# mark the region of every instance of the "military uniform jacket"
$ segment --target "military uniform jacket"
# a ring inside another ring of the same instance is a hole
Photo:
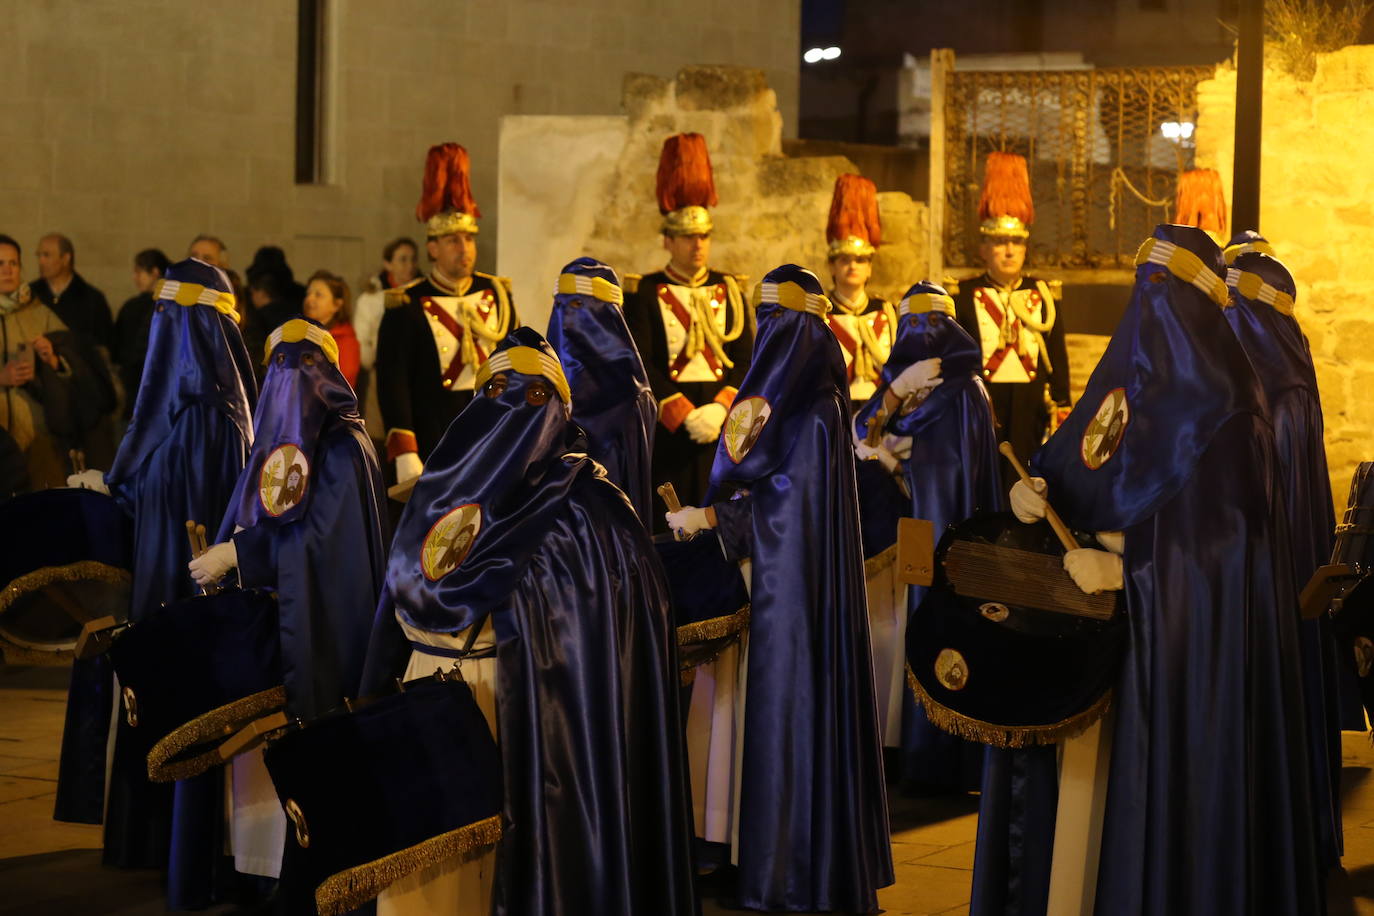
[[[748,369],[753,342],[753,324],[734,276],[710,269],[702,280],[694,284],[664,270],[642,276],[625,304],[626,321],[645,365],[651,387],[658,402],[660,423],[674,433],[693,409],[715,401],[728,408]],[[635,286],[632,278],[627,278],[629,287]]]
[[[863,404],[874,394],[879,376],[893,345],[897,324],[897,317],[893,306],[884,299],[865,296],[855,303],[847,303],[832,289],[830,296],[833,308],[826,320],[841,346],[845,361],[851,404]]]
[[[506,279],[474,272],[470,286],[461,296],[434,273],[386,293],[386,307],[378,332],[376,368],[379,403],[386,432],[388,460],[414,448],[423,460],[438,442],[451,421],[471,399],[476,371],[486,360],[496,343],[519,324]]]
[[[1070,399],[1068,361],[1062,322],[1058,320],[1048,286],[1032,277],[1022,277],[1012,289],[1000,288],[987,274],[962,283],[955,297],[957,321],[981,347],[981,375],[987,385],[1001,436],[1011,443],[1024,460],[1040,446],[1048,426],[1049,414],[1045,399],[1046,391],[1055,404],[1066,407]]]

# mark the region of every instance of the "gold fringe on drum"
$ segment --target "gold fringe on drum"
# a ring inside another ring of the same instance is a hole
[[[285,687],[280,686],[253,694],[207,712],[176,729],[154,745],[148,756],[148,778],[154,782],[171,782],[199,775],[221,764],[218,743],[228,738],[239,728],[247,723],[285,707],[286,701]],[[186,759],[173,759],[194,746],[211,743],[216,745],[204,752]]]
[[[963,738],[1001,748],[1019,748],[1060,743],[1080,735],[1104,715],[1111,705],[1112,691],[1108,690],[1086,709],[1062,721],[1045,725],[1027,726],[1012,726],[1000,725],[968,717],[948,708],[934,699],[925,691],[908,665],[906,673],[908,684],[923,707],[930,722],[942,730]]]

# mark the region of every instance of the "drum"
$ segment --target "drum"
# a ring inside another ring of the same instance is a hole
[[[1346,510],[1335,528],[1335,542],[1330,563],[1318,569],[1303,589],[1300,599],[1303,616],[1310,619],[1328,612],[1336,614],[1352,590],[1356,589],[1374,570],[1374,462],[1362,462],[1353,476]]]
[[[0,595],[0,654],[6,664],[69,665],[80,629],[87,621],[105,617],[127,620],[132,580],[132,521],[128,514],[108,495],[91,490],[72,488],[47,490],[21,495],[0,503],[0,529],[13,533],[0,553],[0,582],[6,583]]]
[[[1128,633],[1118,594],[1086,597],[1062,569],[1063,548],[1047,522],[1024,526],[1009,513],[983,514],[948,528],[937,550],[936,580],[909,623],[907,635],[908,681],[933,724],[956,735],[1000,747],[1018,747],[1059,742],[1082,732],[1105,712],[1124,654]],[[970,559],[994,561],[979,567]]]
[[[911,513],[912,501],[894,476],[877,460],[856,461],[856,482],[859,501],[860,525],[866,566],[871,566],[870,561],[890,550],[895,551],[899,519]]]
[[[361,906],[394,882],[427,865],[494,845],[501,838],[503,797],[500,756],[491,732],[468,686],[456,672],[407,682],[394,694],[353,703],[351,709],[331,713],[270,740],[263,757],[290,823],[280,888],[284,912],[340,914]]]
[[[222,764],[218,745],[253,720],[284,708],[285,702],[276,598],[264,591],[234,589],[168,604],[128,627],[115,638],[109,652],[119,683],[124,714],[135,734],[141,735],[148,753],[149,777],[154,783],[185,779]]]
[[[655,535],[654,544],[667,573],[679,651],[679,666],[684,674],[710,661],[741,636],[748,624],[750,603],[747,589],[737,563],[726,560],[718,534],[706,529],[690,540],[676,542],[671,535]]]

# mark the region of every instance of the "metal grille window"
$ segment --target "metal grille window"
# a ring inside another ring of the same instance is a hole
[[[1198,82],[1214,75],[1213,67],[1057,71],[951,72],[947,77],[944,144],[946,209],[942,261],[953,270],[977,265],[977,210],[985,157],[991,150],[1018,153],[1027,158],[1036,213],[1028,258],[1039,268],[1078,269],[1129,269],[1138,244],[1157,223],[1171,218],[1177,173],[1193,167]]]

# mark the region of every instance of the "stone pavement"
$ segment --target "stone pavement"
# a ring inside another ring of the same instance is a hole
[[[0,668],[0,916],[36,916],[50,914],[86,914],[106,916],[150,916],[164,912],[160,879],[156,873],[108,870],[99,866],[100,828],[53,823],[51,819],[65,698],[66,669]],[[967,913],[976,823],[976,799],[910,799],[892,798],[893,853],[898,883],[879,894],[885,912],[894,916]],[[1343,871],[1333,875],[1328,886],[1330,916],[1374,916],[1374,757],[1368,736],[1348,732],[1344,737],[1343,784],[1346,852]],[[707,903],[703,916],[721,916],[729,911]],[[238,912],[229,906],[212,911],[216,916]]]

